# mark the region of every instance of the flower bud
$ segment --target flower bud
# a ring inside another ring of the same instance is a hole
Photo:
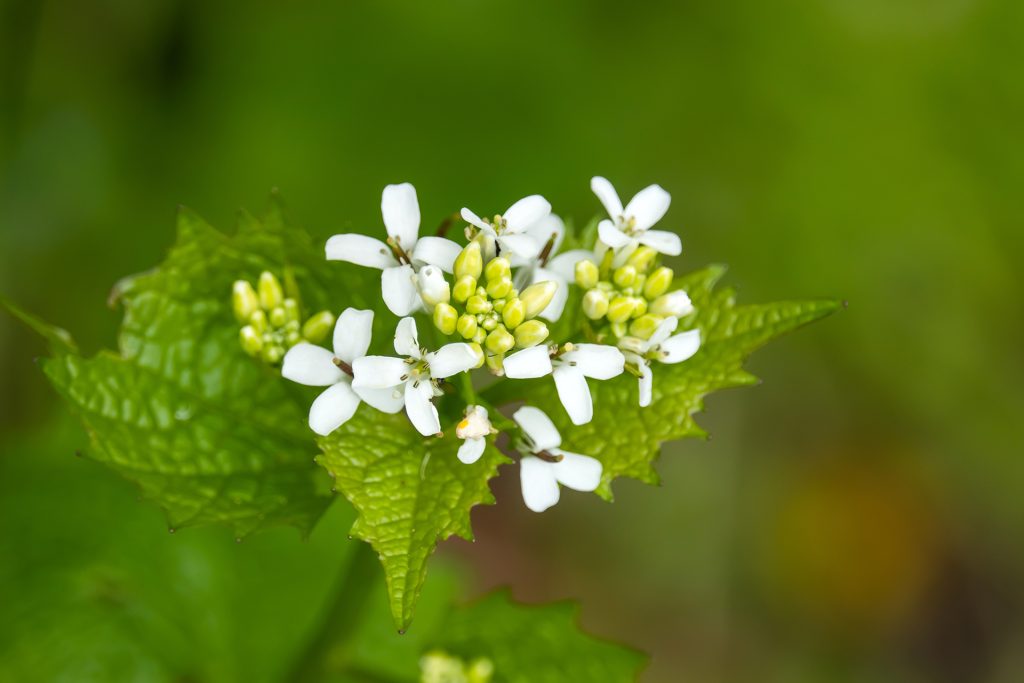
[[[512,291],[513,285],[511,278],[506,276],[500,279],[488,279],[488,284],[486,290],[487,294],[493,299],[504,298]],[[495,259],[492,263],[500,259]]]
[[[592,320],[598,320],[602,318],[608,313],[609,301],[606,293],[599,289],[592,289],[584,295],[582,305],[585,315]]]
[[[613,274],[613,280],[616,285],[621,288],[631,287],[635,282],[637,274],[636,268],[630,265],[625,265],[616,269]]]
[[[259,300],[252,286],[248,281],[242,280],[238,280],[233,284],[232,295],[232,303],[235,316],[240,323],[247,323],[254,312],[259,309]]]
[[[458,278],[452,290],[452,298],[459,303],[464,303],[476,292],[477,286],[477,280],[469,274]]]
[[[294,346],[302,341],[302,337],[300,333],[296,331],[291,331],[287,333],[285,338],[287,347],[290,348]]]
[[[613,323],[610,327],[613,335],[620,338],[626,335],[628,330],[628,325],[624,322],[616,322],[618,323]]]
[[[684,317],[694,310],[690,299],[684,290],[674,290],[659,297],[650,305],[649,310],[653,314],[665,316]]]
[[[636,305],[632,314],[632,318],[636,319],[644,315],[648,312],[648,302],[641,297],[631,297]]]
[[[460,278],[468,276],[473,278],[474,280],[479,279],[483,266],[483,261],[480,243],[476,241],[471,241],[459,254],[454,263],[454,273],[456,278]]]
[[[473,336],[473,342],[479,345],[484,343],[486,339],[487,335],[487,331],[479,327],[476,332]]]
[[[525,319],[525,306],[520,298],[514,298],[506,302],[501,311],[504,324],[509,329],[514,329],[522,323]]]
[[[252,313],[249,319],[249,323],[257,333],[262,335],[267,329],[268,323],[266,314],[261,308]]]
[[[261,352],[261,357],[264,362],[272,365],[280,362],[284,355],[284,350],[279,344],[275,344],[271,345],[264,345]]]
[[[441,270],[435,266],[424,266],[417,275],[417,283],[421,298],[429,309],[440,303],[448,303],[451,298],[449,284],[445,279]]]
[[[455,333],[459,316],[455,308],[447,303],[438,303],[434,308],[432,317],[435,327],[445,335],[451,335]]]
[[[497,328],[499,323],[497,319],[492,316],[488,315],[483,318],[484,319],[478,323],[485,331],[489,332]]]
[[[629,327],[629,333],[634,336],[644,340],[649,339],[659,325],[664,319],[663,317],[651,314],[646,314],[640,316],[633,320]]]
[[[493,354],[486,357],[486,364],[493,374],[500,376],[504,376],[503,364],[504,354]]]
[[[479,342],[470,342],[469,345],[473,351],[477,358],[477,364],[473,367],[479,368],[484,364],[486,356]]]
[[[286,298],[283,303],[283,307],[285,311],[287,322],[300,322],[300,309],[297,300],[290,298]]]
[[[521,324],[515,328],[514,333],[517,348],[526,348],[534,346],[542,342],[548,337],[549,331],[546,325],[541,320],[531,320]]]
[[[631,254],[627,260],[627,264],[635,268],[637,272],[641,273],[646,271],[656,257],[658,252],[652,248],[646,245],[641,245]]]
[[[509,260],[503,257],[497,257],[488,262],[484,270],[485,276],[488,282],[491,282],[511,277],[511,266]]]
[[[302,327],[302,336],[311,343],[318,344],[328,337],[335,323],[335,316],[329,311],[325,310],[317,313],[309,318]]]
[[[276,277],[268,271],[261,272],[258,284],[259,298],[261,306],[266,310],[271,310],[282,305],[284,297],[283,291],[280,283]]]
[[[588,290],[596,286],[599,279],[599,270],[596,264],[589,260],[580,260],[575,267],[575,280],[578,286]]]
[[[619,296],[613,299],[609,304],[607,315],[608,320],[613,323],[620,323],[624,322],[630,318],[636,306],[635,298]]]
[[[255,357],[259,355],[263,345],[262,338],[252,326],[246,325],[240,329],[239,338],[242,349],[249,355]]]
[[[470,339],[474,337],[478,327],[476,316],[469,314],[463,314],[458,319],[456,329],[461,336],[466,339]]]
[[[283,307],[278,307],[270,310],[269,320],[273,328],[282,328],[287,322],[287,316]]]
[[[488,350],[495,354],[503,354],[513,348],[515,344],[515,338],[503,326],[499,326],[488,334],[485,345]]]
[[[655,270],[647,279],[643,292],[645,297],[650,300],[656,299],[667,291],[672,282],[674,275],[672,269],[663,266]]]
[[[478,294],[474,294],[467,299],[466,306],[467,312],[475,314],[489,313],[492,307],[491,303],[484,297]]]
[[[525,318],[530,319],[534,318],[548,306],[557,290],[558,284],[553,281],[543,281],[529,286],[522,291],[519,298],[523,303],[525,307]]]

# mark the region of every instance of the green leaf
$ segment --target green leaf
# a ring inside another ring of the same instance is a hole
[[[317,459],[335,479],[335,485],[355,507],[359,515],[352,529],[352,535],[371,544],[379,555],[384,568],[393,620],[399,630],[406,630],[412,618],[415,604],[425,580],[427,561],[438,542],[454,534],[471,541],[470,509],[477,504],[491,504],[495,501],[487,483],[497,472],[497,466],[509,460],[489,444],[482,458],[469,466],[460,462],[456,455],[460,442],[452,429],[447,429],[444,438],[423,437],[412,427],[404,413],[389,415],[376,412],[363,404],[352,419],[329,436],[319,439],[322,455]]]

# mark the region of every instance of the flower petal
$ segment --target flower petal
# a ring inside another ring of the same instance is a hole
[[[557,503],[560,496],[560,490],[550,463],[533,456],[524,456],[520,462],[521,488],[524,502],[529,509],[535,512],[543,512]]]
[[[360,399],[347,382],[340,382],[324,390],[314,401],[311,406],[308,419],[310,428],[316,433],[322,436],[326,436],[346,422],[354,415],[360,403]]]
[[[396,239],[402,248],[407,251],[411,250],[416,246],[421,217],[415,188],[409,183],[387,185],[383,190],[381,205],[383,219],[388,235]]]
[[[487,233],[494,234],[495,231],[492,226],[487,223],[469,209],[464,207],[460,212],[462,219]]]
[[[335,355],[323,348],[309,343],[302,342],[289,349],[284,358],[281,372],[283,377],[292,381],[309,386],[329,386],[341,381],[347,376],[333,361]]]
[[[562,460],[552,464],[552,469],[558,482],[565,486],[578,491],[594,491],[600,483],[603,468],[601,462],[592,457],[555,449],[553,453],[564,456]]]
[[[382,388],[357,387],[353,389],[360,398],[369,405],[379,411],[390,414],[400,412],[404,406],[404,385]]]
[[[552,322],[557,322],[560,318],[562,314],[569,295],[568,283],[558,274],[544,268],[536,268],[533,273],[532,279],[532,283],[551,281],[556,283],[557,287],[549,303],[538,315],[540,317]]]
[[[353,388],[388,388],[404,383],[409,371],[409,366],[404,359],[385,356],[371,356],[354,359],[352,366],[354,375],[352,382]]]
[[[602,380],[610,379],[622,373],[624,369],[625,358],[620,350],[613,346],[583,343],[574,345],[573,351],[562,355],[563,365],[572,364],[587,377]]]
[[[671,200],[669,193],[656,184],[652,184],[636,194],[623,210],[623,215],[628,218],[634,218],[636,231],[642,231],[647,230],[661,219],[668,210]]]
[[[340,260],[367,267],[383,269],[397,265],[397,261],[386,244],[380,240],[361,234],[337,234],[328,239],[325,247],[326,259],[331,260]]]
[[[471,438],[465,440],[458,450],[458,459],[465,464],[472,464],[479,460],[483,453],[486,445],[486,440],[483,438]]]
[[[561,443],[561,438],[559,432],[550,419],[542,410],[532,406],[522,406],[513,415],[513,420],[520,426],[524,433],[531,441],[536,452],[557,448]]]
[[[640,407],[645,407],[649,406],[652,400],[653,386],[653,373],[650,365],[646,362],[642,362],[638,364],[640,376],[638,380],[639,386],[639,403]]]
[[[552,365],[547,345],[540,345],[516,352],[506,357],[503,362],[503,366],[506,377],[517,379],[531,379],[545,376],[552,373]]]
[[[497,237],[497,241],[503,252],[524,259],[530,260],[536,258],[543,247],[534,237],[524,234],[513,234],[505,233]]]
[[[557,255],[548,262],[545,268],[558,274],[569,283],[575,281],[575,269],[577,264],[581,261],[588,260],[597,265],[598,261],[594,253],[590,250],[576,249]]]
[[[431,436],[440,432],[438,413],[431,400],[433,396],[433,388],[431,382],[426,381],[417,382],[407,382],[405,386],[405,407],[407,415],[415,428],[424,436]]]
[[[433,236],[424,236],[417,241],[412,257],[415,261],[436,266],[448,273],[452,273],[454,269],[454,262],[463,248],[457,243],[445,238]]]
[[[504,212],[503,217],[507,225],[507,230],[512,233],[521,233],[551,213],[551,205],[542,195],[531,195],[517,201]]]
[[[668,231],[656,230],[648,230],[638,235],[639,242],[648,246],[654,249],[659,253],[671,256],[680,255],[682,248],[680,237],[674,233]]]
[[[434,378],[445,378],[474,368],[478,363],[479,359],[472,347],[466,343],[452,343],[441,347],[438,351],[427,354],[426,359],[430,369],[430,375]]]
[[[565,231],[565,226],[563,220],[558,216],[554,214],[549,215],[534,223],[526,228],[523,233],[532,237],[540,244],[542,249],[554,237],[554,241],[551,253],[556,253],[564,237]],[[518,265],[513,262],[513,266]]]
[[[674,317],[668,317],[661,321],[661,322],[648,340],[646,346],[648,349],[657,347],[670,337],[675,330],[678,324],[678,319]]]
[[[616,219],[623,214],[623,206],[619,197],[612,184],[605,177],[596,176],[591,179],[591,189],[598,198],[612,219]]]
[[[614,249],[622,248],[630,243],[631,238],[614,225],[611,220],[604,219],[598,224],[598,234],[601,242]]]
[[[420,358],[421,352],[418,340],[418,335],[416,322],[414,318],[410,317],[406,317],[401,319],[397,325],[394,340],[394,349],[399,356],[407,357]]]
[[[351,308],[346,308],[339,317],[334,328],[333,341],[334,355],[340,359],[351,365],[354,359],[365,355],[370,345],[372,332],[372,325],[374,314],[373,310],[363,310]]]
[[[411,265],[405,265],[386,268],[382,273],[382,297],[389,310],[397,316],[406,316],[418,310],[421,304],[419,294],[415,284],[415,273]]]
[[[700,329],[694,329],[673,336],[660,345],[661,356],[658,359],[664,363],[676,363],[684,361],[691,357],[699,350],[701,342]]]
[[[589,423],[593,416],[593,407],[591,395],[584,375],[578,368],[565,364],[561,364],[552,372],[560,400],[574,425],[580,425]]]

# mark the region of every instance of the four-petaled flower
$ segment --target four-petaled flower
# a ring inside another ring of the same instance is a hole
[[[515,353],[505,358],[503,363],[505,376],[516,379],[527,379],[553,375],[559,397],[572,422],[577,425],[589,423],[593,416],[593,404],[587,378],[602,380],[610,379],[622,373],[624,369],[625,357],[619,349],[612,346],[586,343],[582,344],[566,344],[563,351],[553,358],[548,346],[532,347]]]
[[[649,363],[656,361],[667,364],[674,364],[687,360],[699,350],[701,343],[700,329],[693,329],[673,335],[679,320],[672,316],[662,321],[648,340],[631,337],[623,338],[620,345],[624,352],[627,362],[636,366],[639,373],[639,406],[645,407],[651,404],[653,389],[653,373]]]
[[[465,464],[471,464],[479,460],[484,451],[486,443],[486,436],[496,432],[489,421],[487,409],[479,405],[471,405],[466,408],[464,419],[456,425],[456,436],[464,441],[458,452],[458,459]]]
[[[356,359],[352,364],[353,374],[352,387],[357,390],[366,389],[389,391],[394,400],[404,404],[407,415],[414,426],[422,435],[429,436],[440,432],[438,413],[432,402],[433,397],[442,394],[435,381],[469,370],[478,365],[479,359],[473,348],[467,343],[454,343],[443,346],[435,352],[429,352],[419,346],[415,319],[406,317],[398,323],[394,340],[395,351],[404,358],[381,356],[364,356]]]
[[[521,487],[524,501],[528,508],[536,512],[543,512],[557,503],[560,496],[560,484],[579,491],[594,491],[600,483],[602,474],[602,463],[592,457],[560,450],[561,436],[548,416],[540,409],[530,406],[523,406],[512,417],[522,430],[522,438],[516,445],[523,454],[520,463]]]
[[[525,258],[532,258],[537,256],[544,244],[533,229],[536,225],[550,214],[551,207],[548,201],[539,195],[532,195],[516,201],[504,214],[495,217],[492,223],[484,220],[467,208],[463,208],[460,213],[463,219],[478,228],[491,240],[496,241],[502,252]],[[485,260],[489,259],[494,254],[489,254]]]
[[[569,295],[569,283],[574,281],[576,264],[583,260],[589,260],[597,264],[598,260],[593,251],[581,249],[572,250],[549,258],[550,254],[556,254],[564,237],[565,227],[561,218],[554,214],[549,215],[526,230],[526,234],[532,236],[539,247],[537,252],[527,257],[514,255],[510,260],[513,268],[518,268],[515,281],[517,289],[522,290],[531,284],[547,281],[552,281],[558,284],[550,303],[537,315],[554,323],[560,319]]]
[[[668,210],[671,200],[669,193],[655,183],[638,192],[624,208],[616,190],[607,179],[597,176],[591,179],[591,188],[608,212],[610,219],[601,220],[598,227],[599,240],[606,246],[617,251],[612,265],[618,266],[625,262],[628,256],[642,243],[665,255],[679,255],[682,249],[680,238],[673,232],[649,229],[660,220]]]
[[[450,273],[461,248],[458,244],[445,238],[432,236],[419,237],[420,211],[415,188],[409,183],[385,186],[382,195],[381,208],[388,239],[387,243],[365,235],[355,233],[334,235],[326,244],[326,259],[345,261],[382,270],[382,296],[390,311],[399,316],[408,315],[422,308],[417,282],[417,274],[421,265],[430,264]]]
[[[292,347],[284,357],[281,372],[285,378],[304,385],[329,387],[312,402],[309,414],[309,426],[316,433],[325,436],[344,424],[355,412],[361,400],[383,412],[394,413],[402,409],[402,402],[394,399],[390,393],[370,388],[351,387],[351,370],[353,363],[364,356],[370,344],[373,315],[373,311],[348,308],[339,316],[334,329],[332,352],[319,346],[303,342]]]

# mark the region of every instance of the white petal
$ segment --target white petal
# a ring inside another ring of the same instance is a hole
[[[645,362],[640,362],[638,367],[641,374],[638,380],[639,384],[639,403],[640,407],[645,407],[649,406],[652,400],[653,386],[653,373],[649,364]]]
[[[701,342],[700,333],[700,329],[694,329],[676,335],[670,338],[660,345],[661,355],[658,359],[664,363],[676,363],[684,361],[691,357],[699,350]]]
[[[625,358],[618,348],[606,345],[584,343],[575,345],[572,351],[563,355],[562,360],[565,365],[572,364],[587,377],[602,380],[610,379],[622,373],[624,369]]]
[[[477,364],[479,359],[471,346],[466,343],[451,343],[442,347],[435,352],[427,354],[426,359],[430,369],[430,375],[434,378],[445,378],[474,368]]]
[[[411,265],[406,264],[401,266],[386,268],[382,273],[382,297],[391,312],[399,316],[406,316],[416,311],[421,305],[418,291],[415,285],[415,273]]]
[[[682,248],[680,237],[674,233],[660,230],[649,230],[638,235],[639,242],[648,246],[654,249],[659,253],[671,256],[680,255]]]
[[[638,192],[623,210],[623,215],[628,218],[632,217],[636,220],[635,228],[639,231],[647,230],[661,219],[668,210],[671,200],[670,194],[658,185],[653,184]]]
[[[630,243],[631,239],[610,221],[606,219],[601,221],[598,226],[599,239],[605,244],[612,248],[617,249],[625,246]]]
[[[543,247],[534,237],[524,234],[510,234],[506,233],[497,237],[497,241],[501,248],[503,253],[510,254],[523,259],[535,259]]]
[[[404,406],[404,385],[399,385],[384,388],[354,387],[356,394],[366,403],[379,411],[391,414],[400,412]]]
[[[523,233],[532,237],[540,244],[542,249],[554,236],[554,241],[551,253],[556,253],[564,237],[565,229],[564,223],[560,217],[554,214],[553,213],[527,227]]]
[[[382,269],[397,265],[397,261],[387,245],[380,240],[361,234],[337,234],[328,239],[325,249],[327,259],[344,261],[367,267]]]
[[[580,425],[590,422],[593,416],[593,407],[591,395],[584,375],[578,368],[562,364],[554,369],[553,375],[559,397],[573,424]]]
[[[558,482],[572,489],[579,491],[594,491],[600,483],[603,468],[601,462],[592,457],[564,451],[556,449],[553,453],[564,456],[562,460],[552,464],[552,469]]]
[[[416,322],[414,318],[410,317],[406,317],[401,319],[397,325],[394,340],[394,349],[399,356],[419,358],[421,353],[418,341],[418,335]]]
[[[405,388],[405,407],[407,415],[416,429],[424,436],[430,436],[440,432],[440,425],[437,411],[431,401],[433,394],[433,387],[429,381],[420,381],[419,383],[407,382]]]
[[[678,324],[678,319],[674,317],[668,317],[661,321],[655,331],[648,340],[647,348],[655,348],[661,344],[670,337],[675,330]]]
[[[400,246],[407,251],[412,250],[416,246],[421,217],[415,188],[409,183],[402,183],[386,186],[383,191],[381,205],[383,220],[388,234],[399,242]]]
[[[386,388],[405,383],[403,377],[409,373],[409,366],[404,359],[385,356],[365,356],[354,360],[352,365],[354,376],[351,382],[354,388]]]
[[[371,340],[374,311],[346,308],[339,317],[334,328],[333,345],[335,356],[351,365],[354,359],[365,355],[369,347]]]
[[[577,249],[560,254],[551,259],[544,268],[556,272],[564,279],[569,282],[575,281],[575,269],[578,262],[585,260],[589,260],[597,265],[598,261],[593,252],[589,250]]]
[[[623,207],[620,199],[616,191],[610,182],[603,177],[596,176],[591,179],[591,188],[602,204],[612,219],[617,218],[623,214]]]
[[[550,302],[538,315],[543,318],[551,322],[555,322],[559,320],[564,310],[565,305],[567,301],[569,292],[568,283],[558,274],[543,268],[536,268],[533,274],[532,283],[548,281],[552,281],[557,284],[557,288],[554,293]]]
[[[449,301],[450,297],[450,285],[446,280],[440,267],[432,265],[426,265],[418,270],[416,277],[416,284],[420,295],[427,309],[432,311],[436,304]]]
[[[683,317],[693,312],[694,308],[692,302],[687,294],[684,290],[674,290],[657,298],[650,306],[649,311],[656,315]]]
[[[292,347],[285,355],[282,366],[282,376],[292,381],[309,386],[329,386],[341,381],[346,377],[345,373],[333,363],[334,354],[324,348],[303,342]]]
[[[530,195],[514,203],[502,216],[506,222],[508,231],[514,233],[522,232],[550,214],[551,210],[551,205],[545,198],[539,195]]]
[[[349,420],[356,411],[360,403],[360,399],[347,382],[340,382],[323,391],[312,403],[309,413],[309,425],[312,430],[319,435],[326,436]]]
[[[426,236],[419,239],[412,255],[413,259],[418,262],[436,266],[448,273],[452,273],[454,268],[454,261],[463,248],[454,241],[445,238],[433,236]]]
[[[521,488],[524,502],[529,509],[535,512],[543,512],[557,503],[560,495],[560,490],[550,463],[533,456],[524,456],[520,462]]]
[[[462,219],[486,232],[494,233],[494,229],[468,208],[462,208],[461,213]]]
[[[520,427],[533,444],[536,452],[557,448],[561,443],[561,438],[559,432],[550,419],[542,410],[532,406],[523,406],[512,415],[513,419]]]
[[[552,373],[552,365],[547,345],[539,345],[512,354],[506,357],[503,362],[504,373],[507,377],[515,379],[529,379],[545,376]]]
[[[616,249],[612,263],[613,268],[618,268],[626,263],[630,257],[640,245],[639,241],[634,238],[630,238],[628,242],[622,247]]]
[[[458,450],[458,459],[465,464],[472,464],[479,460],[483,453],[485,448],[486,442],[484,438],[471,438],[465,440]]]

